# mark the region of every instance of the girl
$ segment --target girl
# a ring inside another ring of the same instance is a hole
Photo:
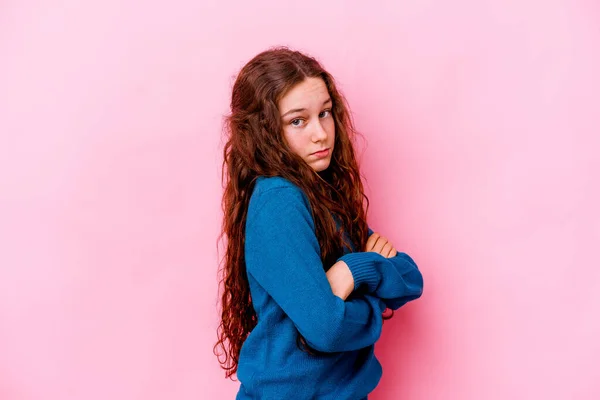
[[[231,113],[225,124],[229,137],[224,149],[224,172],[226,184],[223,199],[224,220],[223,233],[227,240],[223,269],[222,317],[215,349],[228,378],[236,372],[241,384],[236,399],[317,399],[354,400],[365,399],[380,381],[382,369],[374,354],[374,345],[380,336],[385,308],[393,310],[421,296],[423,281],[417,266],[407,254],[398,252],[384,237],[372,232],[366,223],[368,200],[364,194],[353,146],[354,128],[344,99],[337,89],[333,78],[315,59],[286,48],[276,48],[259,54],[243,67],[233,86]]]

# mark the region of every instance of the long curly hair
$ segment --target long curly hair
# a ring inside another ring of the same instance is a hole
[[[223,221],[221,238],[226,237],[226,249],[219,272],[221,289],[221,320],[218,330],[218,340],[213,349],[229,379],[237,372],[240,350],[245,339],[258,322],[252,303],[244,258],[245,226],[248,206],[256,179],[260,176],[279,176],[287,179],[302,189],[309,199],[325,271],[343,254],[344,246],[352,250],[351,244],[345,240],[344,235],[361,251],[366,244],[368,232],[367,220],[368,199],[365,195],[353,144],[356,134],[345,98],[337,89],[333,78],[316,59],[285,47],[276,47],[258,54],[241,69],[233,86],[230,112],[224,124],[227,141],[224,147],[223,172],[224,192],[222,201]],[[293,153],[285,141],[278,102],[291,88],[308,78],[321,78],[325,83],[333,103],[332,112],[335,124],[335,142],[330,167],[318,174],[299,156]],[[338,231],[333,215],[341,225]],[[307,342],[300,338],[305,347]]]

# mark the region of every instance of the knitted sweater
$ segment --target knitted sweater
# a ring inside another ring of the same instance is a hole
[[[422,276],[412,258],[401,252],[389,259],[373,252],[347,252],[340,258],[348,265],[355,282],[355,294],[345,301],[333,294],[320,257],[320,249],[308,200],[303,191],[286,179],[278,177],[260,177],[256,182],[249,205],[245,230],[245,261],[253,306],[257,315],[257,324],[243,344],[239,359],[237,376],[241,383],[236,399],[293,400],[363,400],[378,385],[383,369],[374,354],[374,344],[380,337],[382,326],[382,313],[386,307],[396,309],[404,304],[421,296],[423,285]],[[299,331],[311,348],[319,352],[315,356],[300,349],[297,344]]]

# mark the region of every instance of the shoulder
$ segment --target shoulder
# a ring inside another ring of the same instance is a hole
[[[308,199],[300,187],[288,180],[282,177],[261,177],[257,178],[251,197],[248,211],[249,215],[255,214],[264,209],[274,212],[292,208],[308,211],[310,208]]]
[[[278,176],[270,177],[264,177],[262,176],[257,178],[251,198],[255,200],[270,198],[281,198],[284,200],[289,201],[295,199],[302,200],[306,197],[303,191],[296,185],[287,179]]]
[[[284,189],[294,189],[300,191],[300,188],[287,179],[279,176],[268,177],[260,176],[256,179],[256,183],[254,189],[254,193],[260,194],[260,193],[271,190]]]

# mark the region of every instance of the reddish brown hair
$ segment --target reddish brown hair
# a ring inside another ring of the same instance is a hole
[[[333,77],[312,57],[280,46],[258,54],[242,68],[233,86],[230,114],[225,121],[227,140],[224,149],[223,171],[224,191],[222,204],[224,216],[222,236],[226,237],[226,250],[220,271],[222,288],[222,310],[217,342],[214,350],[228,378],[236,373],[242,344],[256,324],[256,315],[252,305],[244,257],[244,246],[246,213],[256,178],[260,176],[278,176],[288,179],[303,190],[310,202],[324,267],[328,269],[350,244],[343,240],[343,231],[362,251],[367,239],[368,229],[366,219],[368,200],[365,196],[353,145],[355,130],[345,99],[337,89]],[[305,161],[290,150],[284,139],[278,101],[293,87],[309,77],[320,77],[325,83],[333,103],[332,111],[336,130],[334,149],[329,169],[317,174]],[[338,231],[331,212],[339,218],[342,228]]]

